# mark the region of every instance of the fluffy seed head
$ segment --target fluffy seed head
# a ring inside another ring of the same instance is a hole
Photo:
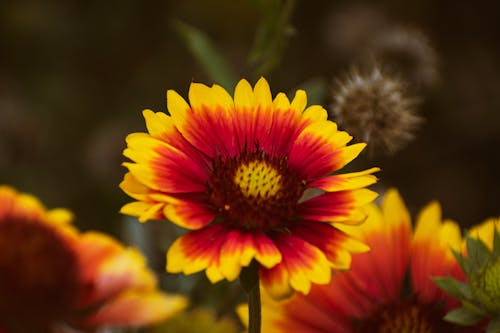
[[[341,127],[358,139],[368,143],[368,151],[372,154],[376,151],[394,153],[413,139],[415,130],[422,120],[416,113],[415,108],[417,103],[415,99],[407,96],[402,81],[386,75],[379,68],[374,68],[367,75],[363,75],[354,69],[343,81],[338,81],[333,92],[333,103],[331,107],[331,114]]]

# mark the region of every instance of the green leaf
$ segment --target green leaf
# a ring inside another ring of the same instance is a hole
[[[491,320],[488,325],[486,332],[487,333],[500,333],[500,315]]]
[[[469,264],[468,258],[464,257],[461,253],[453,249],[451,249],[452,252],[456,260],[460,266],[462,270],[468,277],[470,276],[472,272],[472,268],[470,262]]]
[[[192,54],[211,78],[213,80],[228,90],[233,88],[237,81],[236,77],[223,57],[216,49],[209,37],[200,30],[194,27],[180,21],[174,21],[174,27]]]
[[[436,284],[448,294],[456,298],[462,299],[465,298],[470,298],[471,295],[470,290],[468,285],[450,277],[434,277],[433,280]]]
[[[471,313],[475,314],[479,316],[484,317],[487,315],[487,312],[483,309],[470,301],[466,300],[462,300],[462,307]]]
[[[295,0],[254,0],[254,3],[258,6],[262,13],[262,18],[256,30],[253,47],[249,55],[249,63],[258,66],[256,70],[257,76],[262,76],[267,74],[275,67],[279,64],[290,37],[293,33],[293,29],[289,22],[295,5]]]
[[[493,249],[492,254],[493,252],[493,258],[491,259],[495,260],[500,257],[500,230],[495,227],[497,226],[494,226],[494,234],[493,245]]]
[[[468,310],[462,307],[457,309],[453,310],[446,314],[446,315],[443,319],[450,322],[461,325],[466,326],[474,325],[475,324],[479,322],[483,317],[478,315],[474,313],[469,312]]]
[[[466,240],[467,248],[467,252],[469,256],[473,271],[477,272],[488,263],[491,254],[488,248],[482,240],[474,238],[467,234]]]

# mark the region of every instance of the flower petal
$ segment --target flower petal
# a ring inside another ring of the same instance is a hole
[[[200,164],[206,164],[206,158],[203,154],[184,138],[177,128],[171,116],[169,116],[162,112],[154,112],[150,110],[144,110],[143,114],[149,134],[154,138],[158,139],[174,147],[183,152],[192,159],[200,162]],[[186,109],[190,109],[188,105]]]
[[[304,295],[297,293],[291,299],[280,301],[275,301],[264,292],[262,294],[262,328],[263,332],[268,332],[283,333],[290,332],[313,333],[331,332],[342,333],[350,333],[351,319],[341,314],[335,312],[336,308],[322,290],[322,286],[313,286],[310,294]],[[238,307],[237,312],[245,325],[249,320],[245,319],[244,310],[248,310],[243,307]]]
[[[236,111],[253,110],[255,103],[255,99],[252,87],[247,80],[243,79],[237,83],[235,88],[234,97],[234,102]]]
[[[238,83],[235,92],[235,128],[237,135],[237,139],[242,150],[246,149],[251,150],[257,146],[270,155],[285,156],[290,150],[294,140],[299,134],[306,123],[298,111],[292,108],[288,99],[283,93],[279,93],[273,102],[268,82],[264,79],[259,79],[252,92],[250,85],[244,79]],[[304,96],[298,98],[297,103],[303,103]]]
[[[328,117],[328,113],[327,112],[322,106],[318,105],[311,105],[305,109],[303,113],[303,117],[311,122],[321,122],[326,121]]]
[[[311,283],[322,284],[326,284],[330,281],[331,273],[331,269],[328,261],[321,250],[298,237],[293,235],[279,233],[272,237],[282,255],[282,262],[270,269],[262,268],[260,271],[263,285],[271,296],[278,299],[289,295],[291,289],[299,291],[306,294],[310,291]]]
[[[273,101],[274,109],[277,110],[286,110],[290,109],[290,102],[288,98],[285,93],[279,92],[281,93],[278,93]]]
[[[151,219],[164,219],[163,210],[165,203],[160,203],[141,201],[135,201],[125,205],[120,209],[120,213],[128,215],[137,217],[140,222],[145,222]]]
[[[235,95],[234,99],[235,109],[234,125],[235,132],[235,136],[241,151],[252,151],[256,144],[262,144],[264,140],[267,136],[272,126],[273,105],[271,100],[268,104],[266,101],[271,98],[268,84],[265,80],[260,82],[253,91],[251,85],[245,80],[241,80],[237,85],[235,89]],[[259,94],[258,99],[255,93],[255,91]]]
[[[192,83],[189,90],[190,107],[175,91],[169,90],[167,93],[167,107],[171,115],[177,129],[187,141],[210,158],[215,157],[217,153],[223,153],[233,155],[238,151],[237,143],[234,138],[232,127],[233,105],[232,99],[226,91],[219,86],[215,85],[211,88],[205,85],[198,83]]]
[[[179,129],[190,143],[205,153],[208,157],[213,158],[220,154],[227,156],[235,156],[239,151],[239,146],[234,134],[233,126],[234,106],[233,100],[229,95],[222,87],[215,85],[211,88],[205,85],[198,83],[192,83],[189,90],[189,98],[192,112],[188,123],[183,124],[182,128]]]
[[[212,207],[205,203],[204,198],[198,199],[194,196],[191,197],[195,200],[178,200],[177,202],[170,204],[164,206],[163,215],[170,221],[182,227],[192,230],[199,229],[205,226],[214,220],[217,215],[217,213]]]
[[[294,142],[306,124],[300,116],[291,109],[283,110],[274,110],[272,117],[272,126],[266,131],[261,131],[260,134],[259,141],[264,150],[271,156],[285,156],[289,154],[293,146]]]
[[[124,155],[138,164],[128,163],[123,163],[138,181],[150,188],[158,191],[174,193],[181,192],[203,192],[205,189],[205,184],[207,177],[207,170],[201,165],[176,148],[144,133],[133,133],[127,137],[128,148],[124,150]]]
[[[176,125],[182,127],[182,125],[188,121],[187,118],[188,114],[190,111],[190,106],[176,91],[172,90],[167,90],[167,108],[173,120]]]
[[[44,221],[43,217],[46,211],[46,209],[40,201],[35,197],[26,193],[18,193],[13,187],[2,185],[0,188],[0,222],[6,218],[4,217],[14,216],[29,220],[37,220]]]
[[[329,224],[313,221],[302,221],[296,223],[290,227],[290,232],[318,248],[323,252],[333,268],[338,269],[348,269],[351,262],[351,257],[350,253],[360,253],[368,251],[369,247],[349,236],[345,233]]]
[[[77,250],[81,263],[81,272],[83,280],[92,281],[96,278],[99,270],[104,261],[120,252],[121,248],[120,244],[113,239],[103,234],[94,232],[89,232],[82,235],[82,236],[77,244]]]
[[[494,235],[495,229],[500,231],[500,218],[490,218],[478,225],[472,227],[468,232],[471,236],[477,239],[481,239],[488,247],[491,251],[493,249]]]
[[[147,109],[143,111],[143,117],[145,118],[146,126],[148,131],[152,137],[160,139],[164,142],[171,143],[164,139],[168,138],[175,129],[173,122],[169,116],[164,113],[160,112],[156,112],[156,113],[151,110]]]
[[[366,216],[361,210],[356,209],[374,200],[378,196],[375,192],[365,189],[357,189],[359,190],[332,192],[325,193],[303,202],[299,206],[298,213],[302,218],[326,222],[360,223]]]
[[[85,325],[90,326],[139,326],[157,323],[173,316],[187,307],[188,303],[187,299],[182,296],[169,295],[154,291],[140,291],[134,290],[122,294],[107,303],[85,320]]]
[[[199,230],[191,232],[176,240],[167,253],[167,271],[175,273],[182,272],[188,275],[207,268],[207,275],[213,283],[225,278],[231,282],[238,277],[242,267],[248,266],[253,258],[266,267],[273,267],[282,260],[281,254],[272,241],[261,232],[247,231],[231,228],[223,224],[214,224]]]
[[[349,273],[349,277],[357,282],[364,293],[381,302],[392,300],[399,296],[406,271],[409,263],[411,242],[411,222],[409,214],[399,193],[395,190],[391,189],[384,195],[381,209],[374,205],[369,205],[363,209],[367,215],[366,221],[357,227],[343,224],[334,224],[340,229],[362,241],[370,247],[370,252],[354,255]]]
[[[348,190],[356,189],[366,187],[373,184],[377,182],[377,177],[371,174],[381,170],[378,168],[372,168],[370,169],[359,172],[348,173],[329,176],[321,178],[310,183],[307,187],[315,187],[323,190],[329,192]]]
[[[259,270],[260,283],[266,291],[273,299],[280,300],[288,297],[292,295],[294,291],[290,285],[289,280],[289,274],[285,264],[281,263],[271,268],[265,268],[261,266]]]
[[[438,288],[436,284],[432,281],[431,277],[436,276],[452,276],[459,279],[464,279],[458,264],[453,255],[451,249],[459,250],[462,240],[459,226],[455,222],[449,221],[442,222],[440,205],[436,202],[433,202],[424,208],[418,216],[417,223],[412,242],[411,255],[411,276],[413,288],[419,296],[419,299],[425,302],[431,302],[441,299],[446,299],[448,298],[443,291]],[[453,304],[451,300],[447,300],[449,305]]]
[[[294,170],[300,173],[304,179],[313,179],[323,176],[341,168],[351,161],[363,150],[366,145],[361,143],[345,147],[352,137],[345,132],[337,130],[336,124],[330,121],[317,121],[310,124],[304,128],[298,137],[294,140],[293,147],[290,152],[289,161],[289,167]]]
[[[291,103],[291,108],[299,114],[303,112],[307,104],[307,96],[304,90],[297,90],[294,98]]]
[[[143,200],[147,199],[147,195],[153,192],[151,189],[140,182],[129,172],[127,172],[119,186],[126,194],[133,198],[137,200]]]
[[[232,97],[228,94],[226,90],[220,86],[216,85],[209,87],[203,84],[199,83],[191,83],[189,90],[189,102],[194,113],[201,113],[204,107],[211,109],[217,109],[221,108],[225,112],[232,112],[234,105]]]
[[[156,285],[156,279],[152,272],[147,269],[145,259],[136,249],[130,248],[125,248],[115,240],[107,235],[96,232],[88,232],[83,234],[77,242],[77,252],[79,255],[82,266],[82,271],[83,279],[90,288],[87,295],[82,299],[83,305],[89,305],[98,303],[110,298],[127,289],[145,289],[152,290]]]
[[[239,230],[233,228],[228,234],[220,252],[220,271],[224,277],[230,281],[234,280],[238,277],[242,267],[248,266],[253,258],[266,267],[272,267],[279,263],[282,259],[281,253],[270,239],[261,232]]]
[[[212,283],[216,282],[223,279],[223,275],[218,271],[220,256],[220,250],[225,241],[229,231],[222,223],[207,226],[201,229],[189,232],[179,238],[172,244],[167,253],[167,263],[166,270],[171,273],[183,273],[187,275],[192,274],[207,269],[207,276]]]
[[[273,105],[272,104],[272,97],[270,88],[268,83],[265,79],[261,77],[257,82],[255,85],[254,89],[255,103],[255,108],[268,108]]]
[[[119,186],[126,194],[139,201],[132,202],[125,205],[120,209],[121,213],[137,217],[141,223],[151,219],[164,219],[163,210],[164,206],[169,200],[165,200],[165,194],[160,194],[160,192],[153,190],[139,182],[130,172],[125,174],[123,181],[122,181]],[[160,198],[161,196],[161,200],[157,200]],[[170,200],[174,200],[172,197]]]

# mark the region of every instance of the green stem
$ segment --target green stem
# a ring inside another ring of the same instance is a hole
[[[240,281],[243,288],[248,294],[249,308],[249,329],[248,333],[261,333],[261,306],[260,291],[258,270],[259,266],[257,262],[253,261],[249,266],[243,269],[240,277]]]
[[[248,294],[249,300],[249,333],[261,333],[261,311],[260,290],[259,285],[255,286]]]

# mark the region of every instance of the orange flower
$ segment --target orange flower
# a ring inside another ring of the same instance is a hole
[[[299,90],[291,102],[282,92],[273,99],[266,79],[260,79],[253,89],[246,80],[241,80],[235,88],[234,99],[218,84],[211,87],[196,83],[191,84],[189,91],[189,104],[173,90],[167,91],[167,105],[170,115],[144,110],[148,133],[129,134],[124,155],[134,162],[123,163],[129,170],[120,186],[129,195],[137,200],[124,206],[121,213],[137,216],[142,222],[152,219],[167,219],[180,226],[192,230],[175,241],[167,252],[167,272],[190,274],[204,270],[210,281],[214,283],[222,279],[235,280],[242,269],[255,260],[259,263],[261,280],[266,289],[276,298],[287,296],[295,290],[308,294],[312,283],[325,284],[329,282],[332,268],[349,268],[350,252],[363,252],[367,247],[353,240],[329,223],[360,224],[365,216],[357,209],[376,198],[376,193],[363,188],[377,181],[372,174],[377,168],[355,173],[332,174],[354,159],[364,148],[365,144],[346,145],[353,138],[345,132],[337,130],[336,124],[327,120],[327,112],[317,104],[307,108],[306,92]]]
[[[464,278],[450,249],[459,249],[461,245],[460,231],[456,223],[441,219],[441,210],[438,203],[434,202],[425,207],[419,215],[415,229],[412,233],[410,216],[401,198],[396,190],[388,190],[380,208],[374,205],[367,208],[368,220],[358,228],[342,227],[343,230],[356,237],[370,246],[371,251],[353,256],[351,270],[334,274],[329,285],[313,287],[309,295],[296,295],[285,302],[276,302],[267,297],[263,298],[263,332],[270,333],[289,332],[312,333],[340,333],[373,332],[388,333],[414,332],[431,333],[460,331],[462,328],[443,321],[442,318],[450,308],[456,305],[457,301],[449,297],[440,290],[431,278],[435,276],[453,276],[460,279]],[[242,318],[247,317],[244,308],[240,307],[238,311]]]
[[[104,325],[117,326],[135,326],[148,324],[165,319],[185,306],[187,301],[179,296],[169,296],[157,290],[156,279],[152,272],[147,269],[144,259],[138,251],[132,248],[126,248],[110,237],[96,232],[81,233],[71,224],[72,214],[64,209],[47,210],[34,196],[17,192],[9,186],[0,186],[0,272],[0,331],[4,330],[9,333],[63,331],[67,328],[90,328]]]

